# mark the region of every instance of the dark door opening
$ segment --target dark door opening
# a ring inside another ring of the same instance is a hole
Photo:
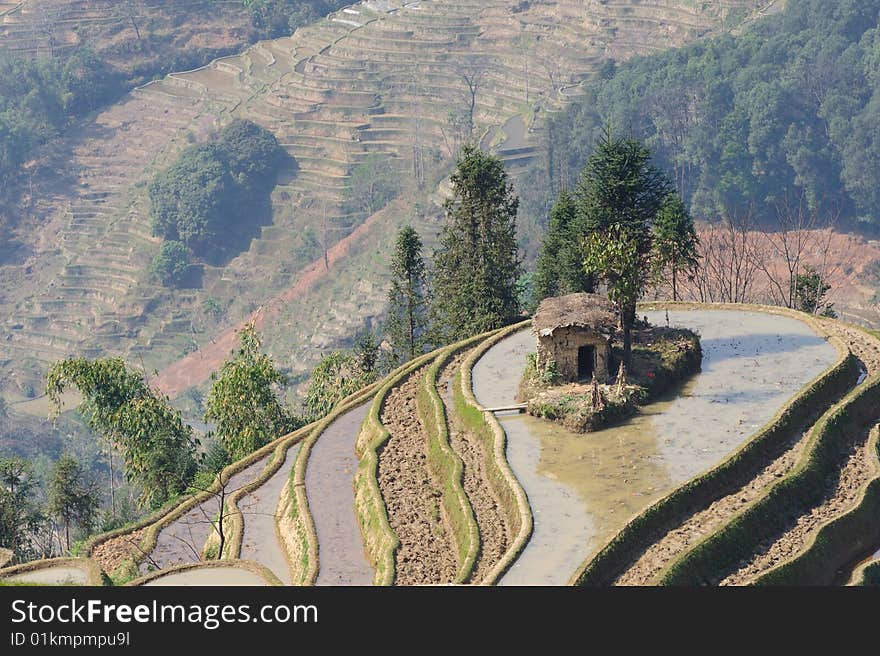
[[[579,380],[591,379],[594,372],[595,356],[595,346],[584,346],[578,348],[578,376]]]

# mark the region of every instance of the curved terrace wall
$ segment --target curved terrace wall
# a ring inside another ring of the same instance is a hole
[[[488,475],[505,514],[514,537],[508,549],[480,583],[492,586],[514,562],[530,538],[533,528],[533,518],[526,494],[513,472],[506,457],[506,434],[493,413],[485,411],[475,398],[473,391],[473,367],[482,355],[498,342],[512,334],[530,325],[530,320],[506,328],[489,337],[475,347],[463,362],[453,388],[454,392],[453,403],[458,417],[462,424],[483,443]]]
[[[74,581],[73,585],[102,586],[109,582],[98,563],[90,559],[82,558],[71,558],[63,557],[37,560],[10,567],[0,569],[0,581],[13,585],[19,584],[56,585],[63,585],[68,578],[70,570],[75,570],[81,573],[81,581]],[[53,570],[59,573],[57,582],[46,581],[51,578]],[[33,580],[28,580],[30,576],[34,576]]]

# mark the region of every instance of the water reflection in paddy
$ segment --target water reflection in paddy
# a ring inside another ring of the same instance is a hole
[[[721,461],[770,418],[787,399],[836,360],[836,351],[802,322],[786,317],[739,311],[669,311],[670,324],[691,328],[702,334],[703,369],[672,397],[653,404],[624,425],[585,435],[574,434],[553,423],[526,416],[502,415],[498,417],[508,435],[508,459],[529,498],[535,520],[534,534],[520,557],[500,583],[564,585],[583,560],[624,525],[629,518],[681,483]],[[527,353],[534,351],[534,337],[528,329],[497,344],[476,364],[473,383],[478,400],[487,407],[509,404],[514,398]],[[664,311],[647,313],[653,324],[665,325]]]

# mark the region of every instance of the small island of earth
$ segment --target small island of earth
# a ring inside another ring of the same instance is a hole
[[[688,329],[651,325],[646,318],[634,320],[630,333],[631,349],[627,357],[620,313],[615,304],[600,294],[576,293],[545,299],[539,306],[533,318],[533,331],[537,338],[537,351],[529,354],[517,397],[530,415],[556,422],[575,432],[584,433],[610,426],[635,414],[639,407],[652,401],[699,370],[702,358],[699,335]]]

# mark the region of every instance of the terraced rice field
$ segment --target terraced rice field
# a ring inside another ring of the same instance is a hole
[[[512,14],[509,2],[396,1],[354,4],[284,38],[258,43],[240,54],[220,59],[199,70],[174,73],[139,89],[39,152],[41,165],[33,185],[33,215],[21,237],[27,259],[11,263],[10,285],[0,291],[5,340],[0,341],[0,369],[16,371],[21,384],[4,392],[14,402],[26,383],[38,388],[47,363],[71,355],[120,354],[161,370],[191,353],[185,365],[160,377],[158,383],[173,396],[202,381],[229,352],[217,333],[254,316],[263,323],[268,345],[294,374],[310,371],[320,350],[345,344],[352,334],[384,312],[383,251],[386,236],[406,220],[432,225],[444,192],[435,186],[449,167],[456,144],[450,133],[448,111],[467,100],[464,78],[475,63],[484,69],[475,98],[474,135],[492,145],[517,175],[533,159],[545,116],[566,104],[579,83],[593,76],[608,56],[621,59],[719,31],[721,17],[752,2],[703,3],[646,1],[613,3],[535,2]],[[200,288],[168,291],[149,279],[147,268],[160,243],[151,236],[146,184],[155,172],[171,163],[182,148],[235,117],[247,118],[272,131],[297,162],[298,169],[284,172],[273,196],[274,217],[246,251],[223,266],[204,266]],[[409,189],[421,180],[424,214],[413,218],[411,208],[395,207],[385,215],[370,217],[352,209],[352,172],[369,158],[391,168]],[[204,307],[223,308],[219,323]]]
[[[688,326],[702,333],[703,368],[669,397],[648,406],[627,424],[584,435],[569,434],[556,424],[521,416],[495,415],[482,408],[509,403],[533,340],[527,322],[456,344],[414,360],[342,404],[332,416],[274,444],[234,469],[241,480],[250,479],[246,495],[236,501],[244,522],[229,524],[229,543],[243,546],[223,552],[228,567],[255,560],[284,583],[409,585],[413,584],[594,585],[844,583],[872,567],[880,540],[876,511],[880,504],[880,403],[880,342],[872,334],[842,323],[775,308],[681,305],[643,309],[653,322]],[[151,526],[170,527],[198,505],[188,502]],[[92,558],[110,568],[102,555],[115,538],[92,546]],[[256,510],[262,527],[248,529],[248,511]],[[133,532],[144,546],[151,525]]]

